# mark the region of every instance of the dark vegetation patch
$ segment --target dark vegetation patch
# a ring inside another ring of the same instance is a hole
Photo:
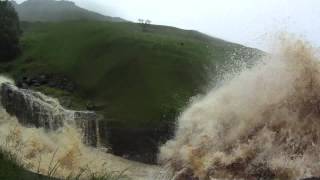
[[[35,173],[30,172],[26,170],[25,170],[23,166],[19,165],[20,164],[18,159],[16,159],[16,156],[10,153],[5,151],[1,151],[0,154],[0,179],[3,180],[56,180],[58,179],[46,177]]]

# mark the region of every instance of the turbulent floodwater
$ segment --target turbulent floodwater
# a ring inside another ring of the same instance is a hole
[[[125,160],[107,153],[103,150],[90,147],[83,144],[81,134],[77,128],[72,124],[66,124],[56,131],[51,131],[40,128],[24,127],[19,124],[16,118],[9,115],[0,106],[0,148],[15,155],[27,169],[46,175],[52,172],[55,177],[66,177],[70,175],[75,175],[84,170],[91,173],[101,173],[126,170],[126,174],[134,180],[152,180],[156,179],[167,180],[173,179],[178,180],[196,179],[207,180],[214,178],[233,179],[275,178],[282,179],[296,179],[313,176],[320,176],[320,70],[319,57],[315,49],[303,41],[283,39],[276,51],[260,60],[250,69],[246,69],[226,80],[218,87],[213,88],[207,95],[194,100],[178,119],[175,137],[160,148],[159,161],[165,168],[165,172],[154,166],[150,166]],[[0,76],[0,84],[11,80]],[[86,173],[82,176],[86,180]]]
[[[32,127],[25,127],[21,125],[15,117],[9,115],[1,105],[0,108],[0,148],[2,151],[9,152],[17,158],[19,163],[29,170],[35,172],[45,175],[62,178],[71,177],[75,177],[80,174],[81,174],[82,179],[88,179],[88,176],[94,175],[104,175],[107,173],[116,175],[122,172],[125,175],[123,179],[127,179],[129,177],[135,180],[144,180],[156,174],[161,173],[159,168],[155,166],[151,166],[126,160],[107,153],[105,149],[89,147],[84,144],[82,134],[75,124],[69,121],[61,128],[55,131]],[[7,82],[14,83],[7,78],[0,76],[0,84]]]
[[[214,178],[246,179],[263,177],[264,178],[293,179],[320,175],[320,70],[319,57],[316,51],[306,42],[299,40],[291,40],[283,38],[273,53],[263,58],[253,67],[249,69],[245,69],[231,79],[224,81],[220,87],[216,87],[205,96],[193,102],[182,114],[178,120],[176,134],[174,138],[161,147],[159,161],[172,169],[178,180],[192,177],[203,180]]]

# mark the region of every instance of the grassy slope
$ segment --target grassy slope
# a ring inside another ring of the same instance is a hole
[[[17,164],[14,160],[10,160],[10,158],[8,158],[8,154],[4,153],[0,153],[0,179],[3,180],[58,180],[54,178],[49,178],[44,176],[33,173],[30,172],[25,170]]]
[[[16,160],[14,156],[12,156],[6,152],[0,152],[0,179],[3,180],[63,180],[58,178],[50,177],[34,173],[25,169],[21,166],[19,164],[18,160]],[[121,174],[120,172],[118,173],[111,173],[105,172],[105,174],[99,175],[93,174],[89,174],[88,180],[116,180],[125,179],[130,180],[130,178]],[[77,176],[73,177],[69,177],[65,179],[69,180],[79,180],[80,176]]]
[[[79,97],[105,105],[103,112],[106,118],[116,126],[143,127],[159,127],[165,121],[173,119],[175,114],[181,110],[187,103],[190,97],[199,93],[208,80],[207,73],[213,70],[215,65],[225,62],[236,49],[247,49],[241,46],[209,37],[194,31],[189,31],[163,26],[150,26],[145,33],[140,25],[132,23],[90,22],[70,22],[66,23],[39,23],[26,26],[22,42],[24,54],[13,63],[9,72],[17,76],[24,74],[48,73],[65,74],[78,84],[77,92],[71,95]]]

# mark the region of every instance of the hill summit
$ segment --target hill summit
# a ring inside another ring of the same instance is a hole
[[[15,7],[17,11],[21,21],[36,22],[56,22],[60,21],[83,20],[90,20],[107,21],[120,22],[126,20],[116,17],[112,17],[103,15],[77,6],[74,2],[62,0],[63,1],[49,0],[27,0],[20,4],[13,1],[12,2]]]

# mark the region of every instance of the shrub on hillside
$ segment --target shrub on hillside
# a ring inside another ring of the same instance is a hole
[[[19,42],[19,38],[21,34],[21,32],[19,24],[19,19],[14,7],[12,3],[8,1],[4,1],[0,0],[0,61],[7,61],[12,59],[18,55],[20,51]]]

